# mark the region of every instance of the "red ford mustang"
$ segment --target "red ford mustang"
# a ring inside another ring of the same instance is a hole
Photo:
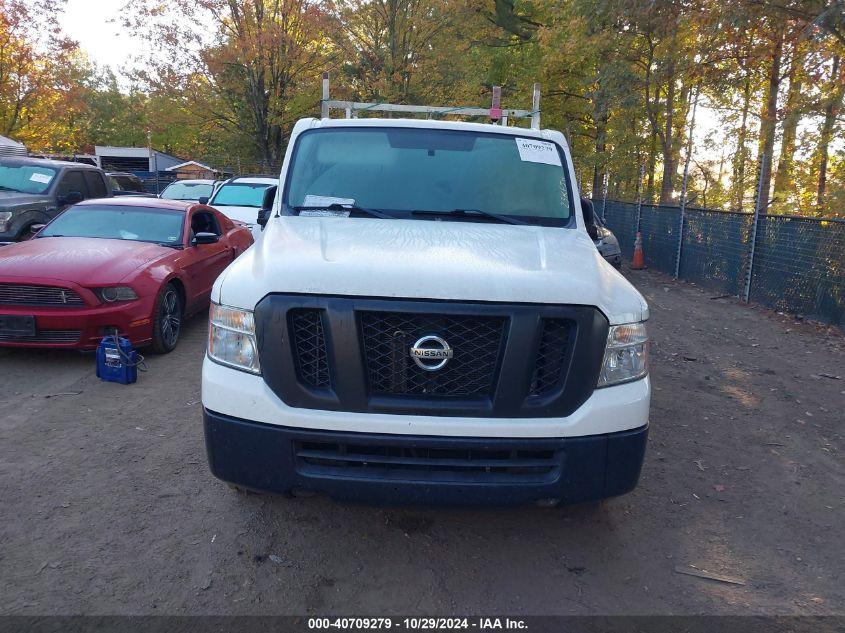
[[[185,316],[207,309],[213,282],[228,264],[252,244],[251,230],[207,206],[190,202],[143,198],[114,198],[81,202],[55,218],[31,240],[0,248],[0,346],[95,348],[103,337],[116,331],[138,346],[151,345],[156,352],[165,353],[175,349]]]

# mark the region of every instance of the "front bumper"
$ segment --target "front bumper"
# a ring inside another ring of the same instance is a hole
[[[35,337],[15,338],[0,335],[0,347],[57,348],[80,349],[86,350],[95,349],[104,336],[110,333],[116,328],[121,336],[127,338],[136,346],[142,346],[150,343],[152,339],[152,312],[155,298],[142,298],[136,301],[114,305],[89,306],[68,308],[9,305],[0,305],[0,315],[35,316],[36,333]]]
[[[543,500],[577,503],[621,495],[633,489],[638,481],[646,447],[647,426],[617,433],[563,438],[495,438],[443,437],[322,431],[269,425],[235,418],[204,409],[205,438],[211,472],[218,478],[249,489],[279,492],[305,490],[325,493],[335,498],[360,500],[372,503],[403,504],[513,505]]]

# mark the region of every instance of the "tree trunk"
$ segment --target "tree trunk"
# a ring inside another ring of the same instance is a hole
[[[760,139],[761,173],[762,185],[760,189],[760,195],[759,206],[761,214],[766,214],[769,205],[772,176],[772,157],[775,141],[777,118],[777,99],[781,81],[781,67],[783,47],[783,31],[781,27],[776,34],[776,39],[773,43],[765,100],[761,120]]]
[[[817,204],[820,209],[824,206],[826,199],[827,172],[829,156],[829,148],[836,120],[841,109],[845,92],[845,77],[840,78],[841,68],[841,60],[839,55],[834,55],[833,60],[831,79],[832,78],[833,91],[827,101],[824,112],[824,120],[821,130],[819,144],[817,149],[818,159],[818,165]]]
[[[748,131],[747,127],[751,104],[752,92],[752,81],[751,72],[748,66],[751,53],[750,36],[746,41],[741,64],[744,74],[741,119],[737,137],[737,149],[732,162],[733,173],[731,183],[730,200],[733,209],[741,212],[743,208],[746,188],[746,168],[748,161],[748,154],[747,143]]]
[[[594,199],[598,197],[603,193],[603,183],[604,175],[607,163],[606,146],[608,114],[605,108],[604,111],[599,111],[595,116],[596,131],[595,150],[596,159],[594,164],[593,173],[592,195]]]
[[[794,190],[793,171],[797,129],[801,116],[800,106],[803,77],[804,51],[799,49],[801,42],[796,42],[793,58],[789,73],[789,83],[780,154],[774,185],[774,195],[782,201],[791,196]]]
[[[646,204],[653,204],[655,192],[656,168],[657,142],[657,135],[652,131],[650,137],[650,141],[646,166],[646,185],[643,199]]]
[[[673,150],[673,121],[675,94],[675,60],[673,49],[667,68],[667,86],[665,110],[665,121],[664,132],[661,138],[663,161],[663,171],[659,204],[666,205],[671,203],[673,191],[673,179],[676,169],[676,160]]]

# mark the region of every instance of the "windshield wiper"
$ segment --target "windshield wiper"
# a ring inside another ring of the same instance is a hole
[[[0,190],[6,191],[10,191],[15,192],[22,193],[21,191],[10,187],[0,185]]]
[[[396,216],[391,215],[375,209],[364,208],[353,205],[342,205],[338,203],[334,203],[330,205],[306,206],[292,206],[291,208],[301,214],[302,211],[315,211],[319,210],[338,211],[347,211],[353,213],[364,213],[376,217],[384,219],[397,219]]]
[[[481,216],[487,218],[493,219],[499,222],[516,225],[525,225],[528,223],[510,216],[502,215],[476,209],[455,209],[451,211],[421,210],[410,211],[412,215],[430,215],[434,216],[463,217]]]

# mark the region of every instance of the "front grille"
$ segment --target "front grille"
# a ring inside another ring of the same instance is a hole
[[[322,310],[314,309],[296,309],[290,311],[289,317],[295,353],[297,374],[300,381],[307,386],[317,389],[326,389],[330,387],[330,377]]]
[[[542,319],[542,331],[529,393],[533,395],[543,395],[553,390],[561,385],[566,359],[567,361],[571,327],[571,321],[563,319]]]
[[[25,285],[2,283],[0,287],[0,304],[5,305],[57,306],[84,306],[84,301],[73,289],[51,286]]]
[[[367,311],[359,313],[363,350],[370,393],[381,395],[403,395],[441,397],[491,397],[500,359],[507,319],[503,317],[425,314]],[[453,350],[453,358],[439,371],[427,371],[419,367],[410,356],[410,349],[419,339],[428,335],[440,336]]]
[[[508,482],[539,483],[553,479],[558,476],[561,460],[559,454],[552,450],[520,449],[484,449],[440,448],[384,444],[361,444],[345,442],[321,442],[310,441],[294,443],[298,470],[307,474],[338,475],[362,479],[398,479],[424,481]]]
[[[596,387],[609,327],[605,316],[593,306],[506,304],[270,293],[257,304],[254,314],[264,383],[288,406],[302,409],[396,415],[483,418],[539,418],[566,417],[587,401]],[[425,351],[415,360],[410,353],[417,341]]]
[[[0,333],[0,342],[27,343],[42,343],[65,344],[72,344],[78,342],[81,335],[81,330],[42,330],[37,332],[35,336],[19,336]]]

